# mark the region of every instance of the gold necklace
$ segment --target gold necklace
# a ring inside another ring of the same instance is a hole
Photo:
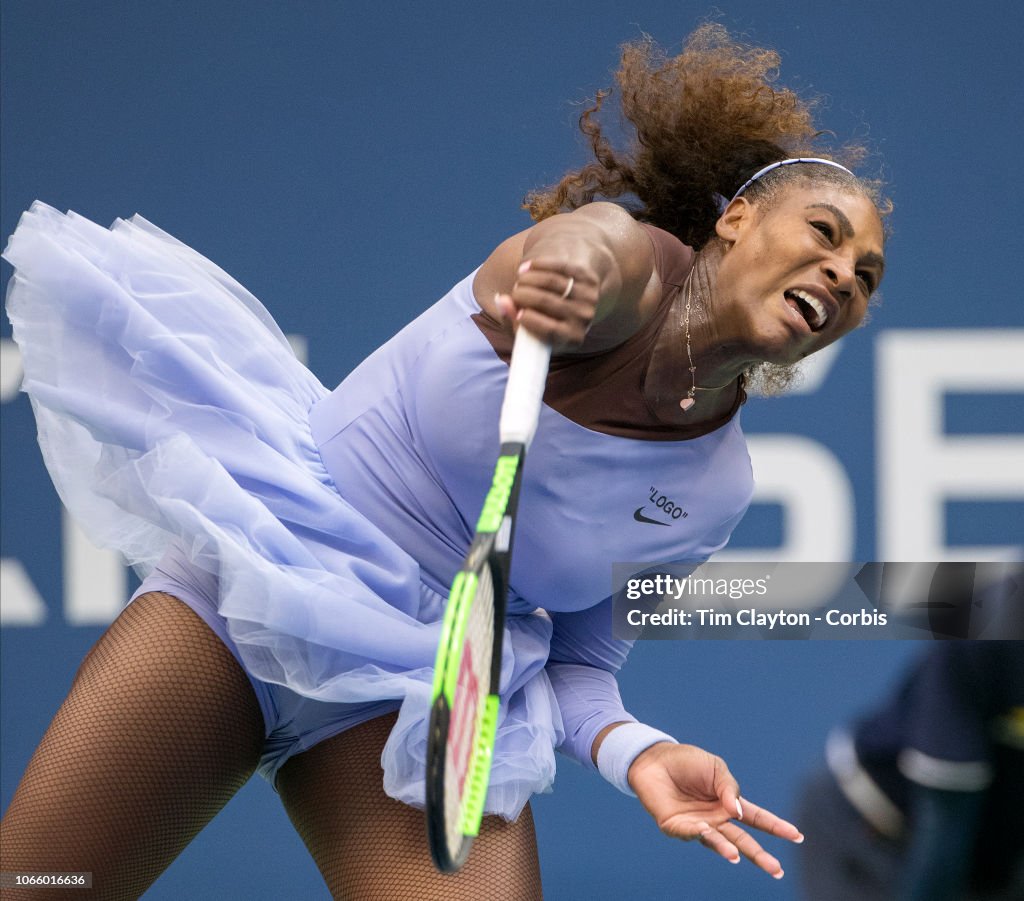
[[[693,362],[691,346],[690,321],[693,294],[692,283],[693,275],[696,269],[696,262],[687,277],[686,284],[686,301],[684,317],[684,328],[687,354],[691,379],[691,386],[688,390],[686,396],[679,401],[680,407],[685,413],[695,406],[696,402],[696,391],[715,391],[724,389],[735,380],[731,380],[724,385],[715,387],[697,387],[695,378],[696,368]]]

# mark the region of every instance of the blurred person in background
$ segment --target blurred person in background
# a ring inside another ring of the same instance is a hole
[[[827,768],[814,775],[804,787],[798,816],[808,840],[801,850],[802,887],[807,901],[1007,901],[1024,899],[1024,645],[1017,641],[943,641],[923,655],[889,698],[868,714],[830,733],[826,747]]]

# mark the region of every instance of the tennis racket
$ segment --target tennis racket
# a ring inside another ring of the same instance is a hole
[[[537,426],[551,350],[549,346],[520,328],[516,335],[499,423],[500,453],[467,556],[453,583],[445,613],[435,666],[427,755],[426,807],[429,844],[436,867],[443,872],[454,872],[462,866],[481,824],[490,773],[498,717],[502,643],[515,516],[525,454]]]

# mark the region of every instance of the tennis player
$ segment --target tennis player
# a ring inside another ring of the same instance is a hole
[[[637,133],[633,148],[614,149],[599,124],[604,92],[580,120],[596,159],[526,201],[536,225],[505,240],[478,268],[329,392],[297,361],[263,306],[214,264],[139,217],[105,228],[39,204],[26,213],[5,254],[17,269],[8,303],[48,466],[65,503],[99,544],[118,548],[146,577],[138,595],[91,651],[28,767],[3,823],[3,869],[18,871],[93,871],[96,898],[134,897],[142,893],[256,770],[273,782],[335,898],[535,899],[541,890],[529,798],[553,783],[556,748],[638,798],[664,832],[781,877],[781,867],[750,830],[799,842],[799,830],[744,797],[723,760],[633,719],[620,701],[615,676],[630,647],[610,636],[610,560],[703,560],[724,546],[752,497],[751,470],[738,415],[750,378],[778,385],[792,365],[860,325],[883,273],[883,207],[871,185],[814,149],[818,129],[805,102],[769,81],[777,55],[736,43],[718,25],[698,29],[678,56],[668,58],[647,40],[626,46],[617,76],[623,111]],[[497,421],[513,334],[523,327],[555,346],[545,403],[526,469],[512,570],[497,743],[483,831],[464,870],[445,877],[432,870],[423,821],[425,726],[443,602],[472,534],[497,451]],[[647,503],[653,485],[688,514],[662,522]]]

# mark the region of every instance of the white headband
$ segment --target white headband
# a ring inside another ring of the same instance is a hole
[[[830,160],[818,158],[793,158],[774,162],[761,169],[746,181],[733,195],[732,200],[742,195],[750,185],[775,169],[784,166],[802,163],[828,165],[854,176],[850,170],[838,163]]]

